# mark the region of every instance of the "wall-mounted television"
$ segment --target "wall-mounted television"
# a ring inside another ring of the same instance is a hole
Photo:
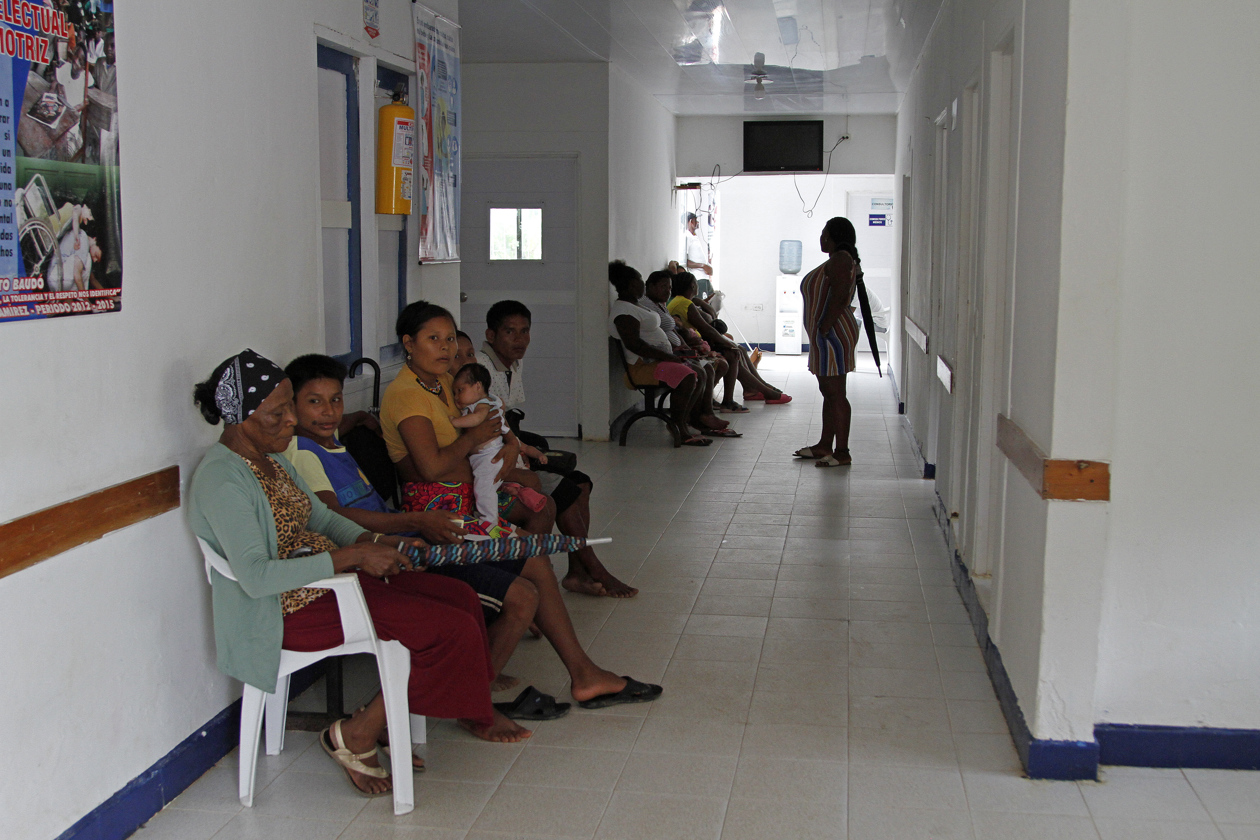
[[[820,172],[824,171],[823,146],[823,120],[798,120],[794,121],[744,121],[744,172]]]

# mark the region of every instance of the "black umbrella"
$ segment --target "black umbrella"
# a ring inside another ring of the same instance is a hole
[[[856,283],[857,294],[863,322],[878,373],[882,379],[882,370],[876,337],[876,333],[867,292],[861,273],[859,272]]]

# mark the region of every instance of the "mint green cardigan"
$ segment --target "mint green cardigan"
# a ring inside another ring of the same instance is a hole
[[[218,668],[226,674],[271,694],[276,687],[283,635],[283,619],[279,595],[334,574],[331,555],[326,552],[307,557],[279,559],[275,521],[268,498],[246,461],[219,442],[210,448],[195,471],[190,484],[188,514],[192,530],[225,557],[238,581],[231,581],[215,571],[211,571],[213,616]],[[312,501],[312,513],[307,527],[330,538],[339,545],[352,544],[365,529],[326,508],[285,459],[271,456],[276,467],[286,470]]]

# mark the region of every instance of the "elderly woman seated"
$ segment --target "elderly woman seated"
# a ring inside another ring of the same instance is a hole
[[[213,574],[213,608],[218,665],[225,673],[270,693],[275,690],[281,648],[302,651],[322,650],[341,644],[341,623],[334,593],[306,585],[338,572],[356,572],[378,635],[401,642],[412,653],[408,697],[412,714],[456,719],[473,734],[490,741],[518,742],[531,734],[492,708],[489,688],[494,672],[490,664],[487,636],[476,594],[460,581],[408,569],[412,563],[397,550],[398,538],[378,544],[379,536],[330,511],[285,460],[275,457],[289,446],[296,425],[292,384],[277,365],[248,349],[220,364],[208,380],[196,386],[194,399],[209,424],[226,423],[218,442],[209,449],[192,477],[189,496],[191,529],[226,559],[236,580]],[[370,796],[387,795],[392,786],[375,748],[385,729],[384,703],[379,693],[363,710],[321,732],[320,743],[360,793]]]

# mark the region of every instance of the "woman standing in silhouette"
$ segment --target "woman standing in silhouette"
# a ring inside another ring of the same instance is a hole
[[[795,457],[816,459],[815,467],[831,467],[852,464],[848,443],[851,420],[851,406],[846,395],[846,374],[856,369],[856,348],[860,331],[851,304],[856,284],[861,272],[854,227],[845,217],[834,217],[827,222],[820,237],[820,249],[828,254],[828,260],[807,274],[801,284],[805,318],[805,329],[809,339],[808,370],[817,377],[823,398],[823,427],[820,442],[796,451]]]

